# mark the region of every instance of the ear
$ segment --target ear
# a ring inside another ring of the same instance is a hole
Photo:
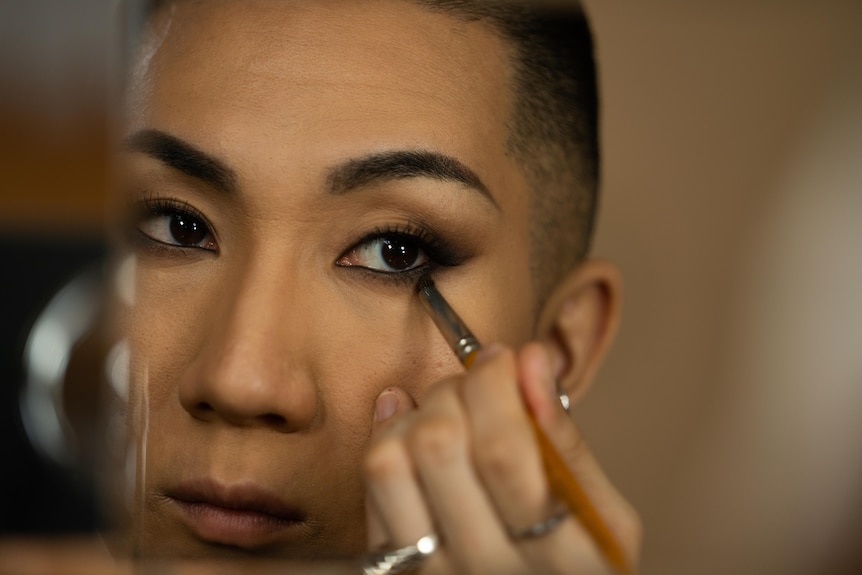
[[[622,298],[622,287],[620,275],[616,267],[607,261],[587,260],[563,278],[546,301],[539,316],[537,335],[543,342],[550,355],[552,368],[557,378],[560,393],[567,393],[573,404],[581,399],[590,386],[615,336],[621,314]]]

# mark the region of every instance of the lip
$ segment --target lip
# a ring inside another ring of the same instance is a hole
[[[251,483],[225,485],[211,479],[200,479],[182,483],[164,494],[178,511],[184,522],[197,537],[205,542],[238,547],[250,550],[268,546],[287,539],[304,524],[304,514],[261,487]]]

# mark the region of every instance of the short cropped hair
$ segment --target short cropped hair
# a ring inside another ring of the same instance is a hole
[[[470,21],[484,21],[492,25],[513,49],[514,111],[508,120],[510,153],[521,164],[531,188],[531,247],[532,275],[539,305],[562,277],[584,259],[589,252],[597,209],[600,171],[598,86],[592,34],[586,14],[579,1],[483,0],[411,0],[421,6]]]
[[[598,200],[600,161],[598,120],[599,111],[597,76],[590,25],[579,0],[406,0],[427,9],[466,21],[488,23],[512,50],[512,71],[514,104],[511,117],[506,120],[509,134],[508,151],[522,167],[531,190],[530,223],[532,275],[538,308],[559,280],[585,258],[590,248]],[[163,5],[176,0],[143,0],[146,19]]]

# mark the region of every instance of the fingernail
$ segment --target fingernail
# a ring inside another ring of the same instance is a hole
[[[501,344],[495,343],[483,348],[482,348],[476,357],[475,363],[482,363],[488,361],[499,354],[504,348]]]
[[[377,398],[375,412],[375,421],[380,422],[384,421],[392,417],[397,410],[399,401],[397,394],[389,390],[386,390]]]

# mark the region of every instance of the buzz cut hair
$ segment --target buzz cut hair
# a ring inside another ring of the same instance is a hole
[[[489,23],[512,49],[512,60],[514,105],[508,124],[508,151],[523,169],[531,190],[531,258],[536,304],[540,305],[562,277],[586,258],[590,250],[599,196],[600,162],[598,85],[592,33],[586,13],[579,1],[495,0],[410,0],[428,9],[448,14],[469,22],[479,21]]]

